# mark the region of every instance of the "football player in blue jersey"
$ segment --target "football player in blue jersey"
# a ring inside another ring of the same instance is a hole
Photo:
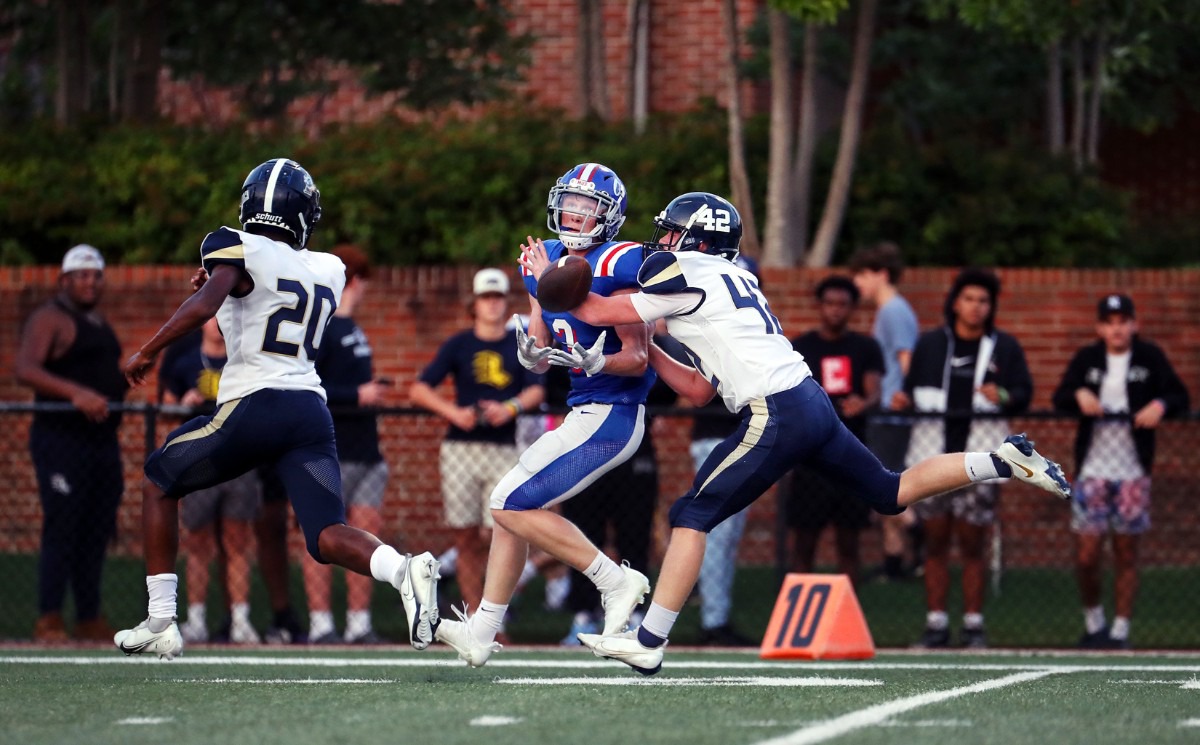
[[[190,420],[168,435],[162,447],[147,457],[143,487],[143,523],[149,616],[134,628],[117,632],[113,642],[126,654],[153,654],[169,660],[183,652],[183,642],[177,623],[178,500],[195,491],[213,486],[263,465],[274,464],[304,534],[309,553],[319,562],[336,564],[393,585],[399,591],[409,620],[412,645],[421,650],[431,642],[438,619],[436,592],[439,565],[432,555],[404,556],[369,533],[347,525],[333,424],[314,363],[329,320],[339,304],[346,279],[343,263],[336,255],[307,251],[308,238],[322,215],[318,192],[309,173],[291,159],[268,160],[250,172],[242,187],[240,218],[244,230],[222,227],[204,237],[201,247],[203,268],[192,281],[201,286],[125,364],[125,376],[132,385],[142,385],[164,347],[216,317],[225,338],[228,358],[218,387],[215,414]]]
[[[638,278],[640,293],[609,297],[593,293],[571,314],[590,324],[628,324],[666,319],[668,332],[684,346],[694,366],[680,364],[652,343],[649,364],[683,397],[700,406],[720,394],[727,408],[741,417],[739,428],[714,449],[697,473],[691,490],[674,504],[669,514],[672,533],[653,600],[639,628],[616,634],[580,634],[578,638],[598,656],[619,660],[645,675],[659,672],[668,635],[696,580],[704,553],[708,531],[755,500],[786,472],[800,462],[843,484],[882,514],[896,514],[917,501],[975,482],[1014,476],[1068,500],[1071,490],[1058,465],[1038,454],[1023,435],[1009,436],[995,451],[936,455],[899,474],[888,470],[841,422],[827,394],[814,380],[802,356],[794,351],[752,274],[735,265],[742,231],[739,213],[728,201],[711,193],[695,192],[676,197],[655,219],[656,231]],[[520,264],[537,278],[551,263],[550,247],[535,240],[523,248]],[[553,350],[550,361],[569,356],[561,350]]]
[[[644,402],[656,375],[646,367],[650,328],[638,318],[621,325],[587,324],[567,313],[553,313],[542,309],[536,299],[537,279],[525,271],[522,276],[530,296],[531,310],[528,334],[517,324],[518,355],[524,367],[542,373],[553,363],[570,367],[571,389],[567,402],[572,408],[560,427],[545,434],[530,446],[492,492],[490,506],[495,521],[481,606],[470,616],[455,609],[461,620],[442,619],[435,638],[453,647],[469,665],[480,668],[501,645],[495,642],[531,543],[583,573],[597,585],[605,612],[605,634],[621,632],[650,587],[646,577],[626,564],[618,565],[597,548],[574,524],[547,508],[572,497],[633,455],[643,438]],[[614,241],[625,218],[627,199],[624,185],[613,170],[596,163],[584,163],[570,169],[549,189],[547,226],[559,237],[544,244],[553,260],[569,253],[586,259],[594,272],[592,291],[606,296],[635,291],[643,253],[640,243]],[[539,339],[550,340],[550,346],[539,346]]]

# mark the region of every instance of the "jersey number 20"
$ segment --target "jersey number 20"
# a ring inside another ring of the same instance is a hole
[[[333,290],[329,287],[318,284],[314,285],[312,299],[303,284],[295,280],[279,278],[277,282],[277,291],[284,294],[294,294],[298,299],[293,306],[279,309],[270,316],[267,323],[262,348],[264,352],[294,357],[298,357],[299,345],[279,339],[280,324],[287,323],[305,325],[303,344],[309,360],[314,360],[320,343],[317,339],[317,332],[325,327],[337,306]],[[312,313],[308,313],[311,298],[313,302]],[[328,313],[323,312],[328,303]]]

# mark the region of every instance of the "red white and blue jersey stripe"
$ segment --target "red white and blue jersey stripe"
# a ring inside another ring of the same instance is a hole
[[[614,241],[598,245],[583,255],[593,270],[591,292],[606,296],[623,289],[641,289],[636,278],[644,257],[642,245],[636,242]],[[586,403],[641,404],[645,402],[647,393],[656,380],[656,374],[649,368],[643,376],[622,376],[603,374],[589,377],[581,370],[570,370],[571,390],[567,402],[571,407]],[[613,328],[586,324],[568,313],[551,313],[543,309],[543,319],[554,334],[556,344],[567,349],[577,342],[590,349],[602,331],[607,331],[603,352],[607,355],[621,351],[621,342]],[[553,262],[567,254],[567,250],[559,240],[547,240],[544,244],[550,261]],[[537,280],[522,266],[522,278],[529,293],[536,297]]]

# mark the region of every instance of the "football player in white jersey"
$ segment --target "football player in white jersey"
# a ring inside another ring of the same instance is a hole
[[[192,492],[226,481],[264,464],[274,464],[304,534],[309,553],[321,563],[333,563],[393,585],[400,592],[409,623],[412,646],[422,650],[431,642],[439,619],[436,596],[439,563],[428,553],[405,557],[370,533],[346,525],[333,425],[314,362],[327,323],[337,307],[345,282],[345,267],[335,255],[310,252],[306,244],[321,215],[319,194],[308,172],[291,159],[269,160],[252,170],[243,184],[240,213],[241,231],[223,227],[207,235],[201,245],[202,265],[192,283],[201,286],[125,364],[125,375],[132,385],[142,385],[164,347],[216,316],[226,341],[228,358],[219,387],[215,414],[190,420],[168,435],[163,445],[147,458],[143,488],[143,525],[149,601],[147,618],[135,627],[117,632],[113,642],[126,654],[154,654],[169,660],[182,652],[183,643],[176,620],[178,529],[178,500]]]
[[[670,509],[671,538],[650,608],[640,628],[613,635],[579,634],[580,641],[600,656],[618,660],[649,676],[659,671],[668,635],[696,580],[703,557],[707,532],[726,518],[745,508],[797,463],[803,463],[844,484],[882,514],[896,514],[917,501],[979,481],[1014,476],[1069,500],[1071,490],[1058,465],[1038,454],[1023,435],[1010,436],[993,452],[943,454],[930,458],[901,473],[890,472],[841,423],[827,395],[813,379],[806,363],[793,349],[752,275],[734,265],[741,237],[740,215],[725,198],[697,191],[676,197],[655,219],[656,231],[638,278],[641,293],[603,298],[593,294],[570,313],[591,324],[620,324],[665,318],[669,333],[685,346],[694,366],[681,365],[652,343],[649,361],[661,377],[682,396],[700,406],[719,394],[729,410],[742,416],[738,430],[718,446],[700,468],[690,491]],[[523,248],[521,263],[537,277],[550,264],[539,241]]]

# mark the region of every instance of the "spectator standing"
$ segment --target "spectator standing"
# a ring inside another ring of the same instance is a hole
[[[1075,446],[1077,474],[1073,496],[1072,530],[1076,536],[1076,574],[1084,611],[1085,631],[1079,643],[1084,648],[1130,648],[1130,627],[1138,585],[1137,555],[1140,536],[1150,527],[1150,491],[1157,427],[1164,417],[1189,410],[1188,392],[1160,347],[1139,337],[1133,302],[1129,296],[1113,293],[1101,299],[1098,308],[1097,341],[1077,350],[1053,396],[1055,409],[1080,415]],[[1109,628],[1101,598],[1100,564],[1103,540],[1111,532],[1115,576],[1114,620]]]
[[[869,446],[888,470],[904,470],[912,420],[893,412],[896,393],[902,391],[919,331],[917,318],[911,306],[896,287],[904,269],[899,247],[892,242],[882,242],[855,252],[849,261],[853,279],[864,300],[877,308],[871,333],[882,349],[885,367],[881,384],[880,415],[876,417],[867,434]],[[921,528],[915,511],[907,511],[898,515],[881,517],[884,579],[899,580],[906,574],[904,567],[905,533],[909,532],[913,566],[920,566]]]
[[[98,249],[82,243],[65,252],[56,296],[36,309],[24,324],[15,363],[17,381],[33,389],[36,403],[69,403],[74,411],[35,411],[30,432],[30,450],[36,473],[43,518],[38,570],[38,612],[33,637],[39,642],[60,642],[69,639],[61,612],[68,585],[73,593],[76,612],[75,639],[90,641],[108,640],[113,632],[101,612],[101,583],[107,545],[113,534],[117,509],[123,492],[122,462],[117,432],[122,414],[110,410],[110,404],[123,402],[127,387],[120,369],[121,348],[115,333],[97,307],[103,297],[105,262]]]
[[[446,523],[454,530],[457,553],[456,577],[462,597],[470,608],[478,608],[483,594],[484,569],[487,563],[493,522],[488,500],[495,486],[517,462],[516,421],[519,414],[539,408],[545,395],[542,376],[528,371],[518,360],[516,329],[506,327],[509,316],[509,278],[500,268],[485,268],[474,274],[473,295],[469,308],[474,321],[472,327],[449,338],[409,390],[412,402],[437,414],[451,423],[440,449],[439,460]],[[453,400],[434,390],[448,376],[453,378],[455,391]]]
[[[910,404],[916,411],[959,414],[943,418],[922,418],[914,423],[907,455],[910,466],[938,453],[996,448],[1004,439],[1008,422],[999,418],[974,418],[968,413],[1013,414],[1027,410],[1033,394],[1033,384],[1022,347],[1014,337],[994,328],[1000,281],[989,269],[966,269],[958,274],[944,302],[945,326],[923,333],[915,347],[903,394],[897,397],[897,409]],[[927,609],[926,627],[917,646],[929,648],[949,646],[947,599],[949,584],[948,559],[951,544],[956,538],[961,559],[964,614],[960,641],[965,647],[980,648],[987,646],[983,615],[986,537],[994,522],[998,491],[997,483],[976,483],[914,505],[924,524],[926,543],[925,578]]]
[[[240,644],[256,644],[262,641],[250,621],[250,562],[254,550],[253,527],[261,502],[261,485],[255,473],[247,473],[218,485],[189,494],[181,503],[180,516],[184,531],[181,542],[186,554],[187,620],[179,629],[186,642],[204,642],[210,640],[206,612],[210,563],[217,559],[220,545],[225,573],[224,587],[230,615],[228,641]],[[190,407],[198,414],[211,415],[215,409],[221,372],[227,361],[226,347],[217,322],[214,317],[204,324],[199,333],[182,338],[165,351],[159,377],[161,403]]]
[[[866,412],[879,404],[884,362],[880,345],[871,337],[848,330],[848,325],[860,297],[857,287],[849,277],[834,275],[821,280],[815,291],[819,316],[819,327],[792,340],[792,348],[801,354],[811,369],[813,377],[828,394],[839,417],[849,431],[863,443],[866,435]],[[791,500],[787,515],[794,534],[794,568],[800,572],[813,572],[820,533],[828,523],[835,526],[838,571],[857,583],[859,566],[859,535],[870,523],[870,508],[865,502],[811,467],[799,466],[792,472]]]
[[[371,409],[383,404],[390,382],[374,376],[372,351],[366,335],[353,319],[365,293],[370,275],[370,265],[366,254],[355,246],[343,245],[330,252],[345,264],[346,283],[340,303],[324,332],[324,340],[318,351],[316,367],[332,413],[348,523],[378,536],[383,530],[381,507],[388,480],[388,469],[380,450],[376,416]],[[337,636],[330,602],[332,567],[308,558],[302,564],[309,610],[308,643],[333,643],[372,644],[384,641],[374,630],[370,607],[374,583],[371,577],[346,571],[347,609],[343,636]]]

